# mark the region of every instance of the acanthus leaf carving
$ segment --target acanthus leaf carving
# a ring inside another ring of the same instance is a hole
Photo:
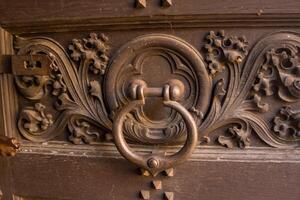
[[[265,54],[265,62],[261,67],[257,76],[257,82],[253,86],[254,93],[253,98],[256,103],[259,108],[261,108],[264,112],[268,111],[269,107],[265,102],[263,106],[261,106],[261,101],[255,101],[255,100],[260,99],[264,96],[272,96],[275,92],[279,98],[284,101],[289,102],[294,102],[300,99],[300,70],[299,59],[297,55],[298,51],[298,48],[291,48],[287,47],[285,48],[274,48],[269,51]]]
[[[288,33],[278,33],[271,35],[260,41],[251,51],[243,67],[240,66],[241,62],[235,59],[228,59],[223,52],[223,44],[225,36],[223,32],[217,33],[211,32],[208,36],[209,43],[206,45],[208,62],[208,68],[213,76],[222,71],[226,66],[229,71],[227,90],[225,94],[225,100],[222,102],[216,101],[214,97],[211,109],[200,128],[205,132],[204,136],[209,138],[209,134],[215,130],[230,124],[239,124],[249,128],[238,128],[235,126],[229,129],[230,137],[220,135],[217,140],[221,144],[231,149],[236,143],[241,149],[250,145],[250,137],[252,128],[260,138],[271,146],[280,147],[292,147],[299,146],[298,140],[295,138],[288,141],[275,134],[267,123],[268,119],[264,119],[255,111],[265,112],[271,108],[262,96],[273,96],[276,92],[279,98],[286,102],[291,103],[299,101],[298,94],[299,83],[298,76],[298,59],[297,55],[299,47],[299,36]],[[246,44],[238,51],[240,55],[247,55]],[[255,81],[256,74],[258,81]],[[245,58],[236,56],[235,58]],[[219,51],[214,52],[215,48]],[[285,40],[282,38],[290,38]]]
[[[118,83],[116,87],[122,88],[130,74],[143,76],[142,66],[148,55],[154,55],[163,59],[169,63],[171,72],[188,81],[191,88],[190,94],[195,94],[202,98],[201,103],[194,101],[189,96],[188,109],[196,120],[202,140],[211,143],[210,134],[218,129],[230,126],[227,134],[218,134],[217,143],[230,148],[236,147],[243,148],[250,146],[251,134],[255,133],[268,144],[275,147],[299,147],[299,112],[294,109],[282,108],[279,116],[265,118],[262,113],[274,108],[270,106],[269,99],[276,96],[286,104],[299,103],[300,93],[300,73],[298,53],[300,44],[300,40],[297,34],[283,32],[272,34],[259,41],[252,49],[248,56],[248,43],[244,37],[228,36],[222,31],[216,33],[212,31],[207,35],[206,54],[207,68],[199,61],[193,63],[186,62],[182,55],[189,57],[192,53],[194,57],[202,57],[193,50],[182,52],[180,48],[175,53],[169,50],[170,46],[181,45],[188,50],[192,48],[177,39],[171,38],[172,42],[157,42],[148,48],[150,53],[146,52],[133,54],[130,63],[123,63],[118,59],[119,68],[124,70],[118,78],[114,77]],[[30,102],[42,101],[49,95],[55,99],[54,106],[56,113],[52,113],[53,117],[48,114],[43,106],[44,115],[33,107],[24,109],[21,116],[31,120],[19,127],[21,133],[28,139],[35,141],[43,141],[52,139],[67,126],[70,132],[69,140],[74,143],[91,143],[101,141],[102,136],[111,130],[112,124],[111,118],[108,114],[114,112],[127,102],[126,94],[118,94],[118,100],[112,98],[106,102],[109,106],[104,104],[104,92],[103,85],[109,61],[109,49],[108,39],[105,35],[92,33],[87,39],[74,39],[69,47],[70,58],[62,47],[50,39],[40,38],[27,39],[19,44],[19,54],[33,54],[46,53],[52,60],[50,76],[16,76],[15,81],[19,92]],[[124,122],[125,137],[132,142],[141,141],[146,144],[150,139],[151,125],[159,126],[150,120],[142,120],[145,116],[144,111],[137,111]],[[167,143],[185,135],[185,124],[171,112],[170,116],[176,123],[164,123],[164,129],[160,131],[164,136],[153,142]],[[167,36],[154,34],[149,36],[165,41]],[[205,91],[204,96],[198,95],[205,85],[212,91]],[[204,80],[194,81],[208,71],[211,77],[200,77]],[[128,44],[135,46],[142,39],[138,39]],[[100,131],[92,131],[91,126],[96,126]],[[162,48],[153,48],[162,44],[166,45]],[[200,106],[207,103],[205,110]],[[226,69],[229,73],[221,73]],[[193,66],[202,66],[198,68],[194,69]],[[106,109],[106,106],[110,108],[109,113]],[[20,116],[19,121],[25,122]],[[214,88],[210,85],[213,80]],[[115,101],[119,101],[117,107]],[[289,39],[285,39],[287,34]],[[273,123],[273,128],[269,125]],[[71,117],[75,116],[76,120]],[[147,121],[148,125],[144,126]]]
[[[40,103],[36,103],[34,107],[30,107],[26,108],[21,112],[19,120],[19,128],[25,129],[27,131],[34,135],[34,134],[38,134],[41,132],[45,131],[53,125],[53,117],[50,113],[46,114],[45,111],[46,106]]]
[[[249,136],[250,134],[250,130],[248,126],[248,124],[246,124],[246,127],[234,125],[234,126],[228,129],[228,131],[230,134],[230,136],[218,136],[218,141],[220,144],[229,148],[234,148],[232,147],[236,146],[240,148],[244,148],[250,146],[250,140]]]
[[[79,119],[74,119],[76,120],[70,120],[68,127],[71,134],[69,135],[68,139],[75,144],[79,144],[83,143],[90,144],[90,143],[99,141],[100,137],[100,135],[99,133],[95,131],[91,131],[90,128],[91,128],[89,123],[87,121],[83,121]]]
[[[46,54],[52,59],[51,68],[51,73],[47,76],[35,76],[23,77],[15,76],[15,82],[18,90],[24,98],[31,100],[38,100],[42,102],[48,97],[54,96],[55,101],[53,105],[55,110],[52,118],[48,114],[44,120],[38,114],[39,111],[33,111],[33,108],[24,108],[19,118],[18,126],[20,131],[23,136],[32,141],[41,142],[49,140],[54,138],[61,133],[68,123],[70,134],[69,140],[77,144],[79,140],[85,143],[89,143],[98,139],[98,135],[88,130],[89,122],[98,126],[106,130],[111,127],[111,122],[108,117],[104,105],[102,91],[98,80],[89,80],[88,70],[94,74],[103,74],[106,68],[108,61],[108,50],[107,37],[102,34],[98,38],[97,34],[92,33],[88,39],[78,40],[73,41],[74,49],[71,55],[74,60],[80,61],[79,66],[75,66],[76,63],[72,63],[63,48],[55,42],[47,38],[32,38],[28,39],[18,38],[18,54]],[[86,120],[87,121],[75,124],[71,121],[73,115]],[[24,118],[29,120],[24,124]],[[44,112],[46,106],[42,106]],[[38,103],[35,105],[42,105],[42,103]]]

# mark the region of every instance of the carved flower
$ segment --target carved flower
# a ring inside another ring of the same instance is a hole
[[[82,52],[84,52],[83,46],[81,40],[75,39],[72,40],[73,45],[69,45],[69,50],[71,50],[72,51],[71,56],[72,59],[77,62],[78,61],[82,58],[81,57]]]
[[[291,48],[279,48],[275,49],[272,49],[266,53],[264,62],[260,68],[257,76],[257,80],[253,86],[253,90],[254,96],[259,97],[261,100],[263,96],[271,96],[275,94],[281,99],[287,102],[294,102],[300,99],[300,75],[299,70],[300,68],[299,59],[297,55],[298,52]],[[258,107],[260,105],[256,104]]]
[[[234,126],[230,128],[229,127],[228,131],[230,134],[230,136],[219,136],[218,138],[218,142],[222,145],[228,148],[232,148],[236,145],[235,144],[240,148],[244,148],[249,146],[250,144],[250,137],[249,139],[250,133],[250,129],[236,126]]]
[[[47,130],[53,123],[53,118],[51,114],[45,114],[45,108],[46,108],[43,104],[39,103],[36,103],[34,107],[29,107],[28,109],[24,109],[21,114],[21,118],[25,121],[23,125],[23,128],[27,130],[28,132],[33,133],[38,133]]]
[[[89,123],[85,121],[81,121],[77,119],[76,121],[75,119],[75,123],[70,123],[69,129],[70,127],[71,135],[69,136],[69,140],[75,144],[79,144],[83,142],[89,144],[99,139],[100,138],[100,134],[99,133],[90,131],[90,125]]]
[[[89,67],[89,69],[92,73],[97,74],[104,74],[109,60],[108,52],[109,50],[108,42],[108,38],[104,34],[100,34],[99,36],[95,33],[91,33],[88,39],[75,39],[73,40],[71,45],[69,45],[69,49],[71,52],[71,57],[75,62],[81,61],[83,65]]]
[[[279,137],[287,139],[291,137],[296,138],[296,137],[300,137],[300,112],[296,111],[294,111],[289,107],[284,107],[282,108],[281,108],[278,114],[274,119],[274,126],[273,128],[274,132],[278,134],[280,136]]]
[[[223,71],[225,67],[228,63],[237,64],[241,63],[248,52],[247,51],[248,42],[246,40],[244,36],[242,37],[226,37],[224,31],[220,31],[216,33],[212,31],[206,36],[207,44],[206,43],[205,48],[207,51],[206,60],[208,63],[208,67],[211,74],[211,75],[215,75]]]

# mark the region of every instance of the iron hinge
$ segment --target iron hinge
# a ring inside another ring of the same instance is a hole
[[[15,75],[28,75],[26,76],[35,75],[49,75],[51,67],[50,69],[51,62],[50,58],[46,55],[1,55],[0,58],[0,74],[7,73],[9,73]]]

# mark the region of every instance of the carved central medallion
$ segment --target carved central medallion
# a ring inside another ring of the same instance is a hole
[[[200,55],[193,47],[183,40],[173,36],[161,34],[151,34],[138,37],[124,45],[112,59],[112,63],[109,66],[105,80],[105,91],[107,104],[113,116],[117,109],[127,104],[130,100],[127,89],[133,80],[143,80],[149,87],[160,87],[169,82],[175,80],[181,83],[184,89],[184,95],[179,101],[186,109],[196,111],[203,116],[206,113],[210,99],[210,94],[212,85],[204,63]],[[161,99],[155,97],[147,98],[145,106],[136,110],[132,116],[128,117],[125,123],[126,136],[131,140],[146,143],[164,143],[167,138],[169,143],[172,137],[172,143],[184,139],[185,131],[185,126],[180,116],[174,110],[164,107]]]

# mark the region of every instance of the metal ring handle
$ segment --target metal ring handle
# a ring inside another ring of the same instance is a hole
[[[189,112],[179,103],[175,101],[168,100],[163,102],[165,106],[175,109],[179,113],[180,113],[183,119],[186,124],[187,132],[187,138],[185,143],[183,147],[176,153],[172,155],[167,156],[155,155],[139,155],[134,152],[129,146],[126,141],[123,134],[123,123],[127,114],[136,107],[144,105],[146,101],[142,100],[136,100],[132,101],[123,107],[118,113],[115,118],[112,130],[115,144],[118,150],[126,159],[135,164],[149,171],[154,176],[160,172],[167,169],[171,168],[176,165],[183,162],[188,159],[197,145],[198,137],[197,131],[196,124],[193,118]]]

